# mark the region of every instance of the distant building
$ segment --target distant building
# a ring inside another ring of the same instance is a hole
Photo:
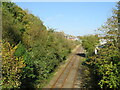
[[[99,41],[101,46],[102,45],[107,43],[107,40],[105,39],[101,39]]]
[[[107,39],[101,39],[99,41],[100,43],[101,44],[97,45],[94,52],[96,53],[94,54],[98,54],[98,49],[99,51],[101,47],[102,49],[107,42]]]
[[[80,40],[75,36],[70,35],[66,34],[63,36],[67,39],[72,40],[76,41],[74,40]]]

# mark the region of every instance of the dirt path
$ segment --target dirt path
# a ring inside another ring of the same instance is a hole
[[[44,88],[52,88],[50,89],[55,88],[73,88],[77,87],[75,86],[78,73],[78,69],[80,64],[80,58],[81,60],[80,54],[84,52],[83,51],[82,47],[78,46],[77,46],[68,59],[67,61],[66,59],[66,63],[60,67],[58,71],[56,72],[54,76],[51,80],[50,83]]]

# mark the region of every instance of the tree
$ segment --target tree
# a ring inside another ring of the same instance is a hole
[[[118,44],[119,38],[119,32],[118,17],[118,13],[120,13],[120,11],[114,9],[113,11],[113,15],[109,18],[107,20],[106,24],[104,25],[100,28],[98,30],[102,31],[104,35],[102,35],[102,39],[103,38],[107,40],[107,44],[105,44],[103,48],[100,49],[97,55],[94,55],[88,58],[89,59],[85,62],[90,66],[91,69],[92,67],[93,71],[98,79],[96,80],[98,80],[98,84],[101,88],[106,89],[111,89],[109,88],[116,89],[120,88],[120,73],[119,75],[120,71],[120,58],[119,43]]]

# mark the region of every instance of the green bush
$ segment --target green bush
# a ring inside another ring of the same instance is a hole
[[[89,68],[91,68],[94,74],[94,77],[98,78],[96,79],[97,83],[101,89],[112,89],[116,90],[120,88],[120,54],[119,41],[118,20],[118,16],[119,10],[113,10],[113,16],[110,18],[108,18],[106,24],[100,28],[98,29],[101,31],[103,31],[104,36],[100,37],[102,39],[106,39],[107,41],[106,45],[104,45],[104,48],[99,49],[98,54],[96,55],[92,55],[86,60],[85,64],[89,66]],[[86,48],[88,51],[88,52],[90,51]],[[90,41],[86,42],[89,43],[89,42]],[[120,6],[120,3],[119,4]]]
[[[24,10],[23,10],[14,3],[8,2],[3,2],[2,10],[3,12],[2,24],[3,26],[3,40],[6,44],[8,41],[12,49],[14,47],[17,45],[17,47],[14,51],[14,53],[13,57],[20,59],[17,63],[24,64],[23,67],[20,68],[21,72],[20,74],[16,73],[13,75],[20,75],[19,79],[14,80],[14,84],[16,82],[20,83],[14,86],[13,82],[11,83],[9,83],[9,87],[11,88],[18,88],[18,87],[22,89],[23,88],[39,88],[44,86],[48,81],[48,80],[52,74],[62,61],[64,61],[73,48],[76,46],[76,43],[73,41],[66,39],[63,32],[55,32],[54,29],[47,29],[46,27],[40,19],[32,14],[28,13],[28,11]],[[16,63],[16,61],[12,59],[14,58],[9,58],[9,60],[7,60],[7,56],[5,55],[3,55],[5,59],[6,63],[8,63],[12,68],[13,63]],[[6,73],[8,72],[4,69],[3,69],[3,73],[4,78],[9,78],[11,78],[10,75],[6,74],[4,75],[4,73]],[[4,79],[3,80],[4,83],[3,83],[4,87],[7,88],[8,86],[6,85],[4,85],[6,80]],[[6,67],[7,67],[7,64],[3,64],[3,68]],[[6,79],[7,80],[6,82],[11,82],[11,80],[10,79]],[[11,51],[7,50],[6,53],[10,53]],[[11,63],[9,63],[9,61],[10,59]],[[11,72],[9,71],[8,71],[9,73]]]

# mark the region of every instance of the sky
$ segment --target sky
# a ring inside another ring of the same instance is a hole
[[[52,28],[56,30],[57,31],[63,31],[67,34],[73,35],[76,36],[81,36],[85,35],[92,34],[96,33],[95,30],[103,25],[112,14],[112,9],[115,8],[116,4],[116,2],[16,2],[17,5],[24,9],[28,9],[30,13],[34,14],[34,15],[39,17],[43,22],[46,27]]]

